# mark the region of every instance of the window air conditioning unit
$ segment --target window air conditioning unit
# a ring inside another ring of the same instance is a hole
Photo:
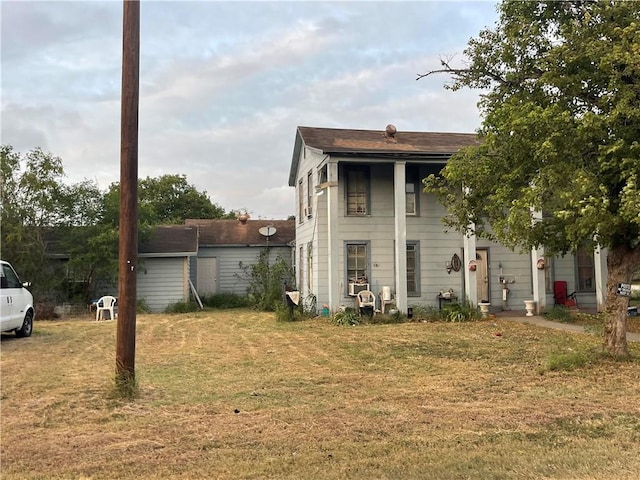
[[[369,285],[368,283],[364,284],[353,283],[349,283],[348,286],[348,291],[349,296],[355,296],[361,291],[365,290],[369,290]]]

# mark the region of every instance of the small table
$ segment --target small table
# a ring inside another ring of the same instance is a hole
[[[457,296],[453,295],[448,296],[444,296],[439,294],[437,297],[439,302],[439,310],[442,310],[443,306],[443,302],[444,304],[451,303],[457,303]]]

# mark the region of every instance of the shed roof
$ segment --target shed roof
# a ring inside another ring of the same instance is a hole
[[[328,154],[349,157],[360,157],[398,159],[413,159],[417,160],[436,159],[444,161],[463,147],[474,145],[479,142],[476,133],[411,132],[397,131],[394,135],[387,134],[386,130],[369,130],[326,128],[299,126],[297,129],[289,181],[289,186],[294,186],[301,149],[306,146],[320,150],[324,154]]]
[[[139,254],[142,256],[186,256],[197,255],[198,247],[198,229],[192,226],[178,225],[160,226],[154,228],[149,238],[141,241],[139,247]]]
[[[186,219],[185,226],[199,226],[199,246],[234,246],[267,245],[267,238],[260,233],[261,227],[275,227],[275,233],[269,237],[268,243],[272,246],[282,246],[290,244],[295,238],[295,220],[247,220],[243,222],[239,220],[207,219]]]

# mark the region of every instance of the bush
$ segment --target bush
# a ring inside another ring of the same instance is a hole
[[[339,311],[335,313],[333,317],[333,321],[336,325],[343,326],[353,326],[361,324],[361,319],[359,313],[353,308],[348,307],[344,310]]]
[[[164,313],[186,313],[198,311],[200,309],[198,305],[193,302],[177,302],[167,306]]]
[[[436,307],[430,306],[416,305],[412,305],[413,315],[411,321],[421,322],[422,321],[436,321],[442,319],[442,312]]]
[[[467,302],[462,302],[457,304],[452,304],[445,306],[441,312],[441,316],[442,320],[450,322],[455,322],[474,321],[480,319],[481,315],[478,309]]]
[[[570,310],[566,307],[558,305],[554,305],[551,309],[544,312],[544,316],[551,320],[562,322],[570,322],[573,318]]]
[[[150,313],[150,309],[148,305],[144,299],[139,299],[137,300],[136,311],[138,313]]]
[[[269,254],[268,250],[264,250],[259,253],[257,263],[250,265],[244,266],[244,273],[248,279],[249,285],[247,298],[250,306],[258,310],[267,311],[276,311],[283,303],[283,297],[284,293],[283,288],[284,283],[293,277],[293,271],[287,262],[279,255],[272,265],[269,261]]]
[[[250,306],[249,299],[245,296],[228,292],[223,292],[215,294],[201,297],[201,301],[205,307],[220,309],[243,308]]]

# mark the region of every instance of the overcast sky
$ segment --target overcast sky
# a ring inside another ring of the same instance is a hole
[[[447,78],[441,75],[416,81],[417,74],[439,67],[439,58],[454,55],[460,60],[468,40],[498,20],[494,1],[283,2],[141,1],[139,177],[180,174],[226,210],[247,210],[252,218],[283,219],[295,212],[294,188],[287,185],[297,125],[382,130],[391,122],[401,131],[473,132],[479,127],[478,92],[468,90],[453,92],[442,88]],[[62,158],[69,183],[92,179],[103,189],[119,179],[122,27],[122,1],[42,2],[1,0],[1,82],[2,90],[1,141],[22,153],[37,147]]]

